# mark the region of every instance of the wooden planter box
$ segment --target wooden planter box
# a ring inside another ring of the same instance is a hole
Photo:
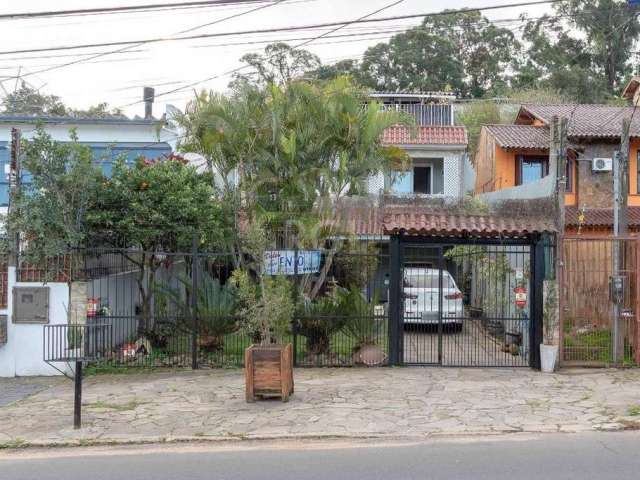
[[[285,345],[252,345],[245,350],[245,366],[246,398],[247,402],[254,402],[259,397],[280,397],[284,403],[294,391],[293,374],[293,356],[291,343]]]

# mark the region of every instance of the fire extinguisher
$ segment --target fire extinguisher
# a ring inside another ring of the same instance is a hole
[[[87,317],[95,317],[97,314],[97,299],[93,298],[89,298],[87,304]]]

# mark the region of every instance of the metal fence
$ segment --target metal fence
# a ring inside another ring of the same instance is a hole
[[[228,253],[181,252],[147,252],[131,249],[85,249],[74,253],[73,288],[81,303],[70,303],[70,317],[77,323],[103,326],[109,338],[104,344],[110,347],[98,360],[100,365],[154,367],[213,367],[242,366],[245,349],[254,342],[255,336],[239,328],[238,311],[230,279],[238,260]],[[385,364],[388,352],[388,243],[381,237],[368,239],[333,238],[320,249],[279,249],[266,253],[264,268],[270,273],[284,275],[290,282],[295,311],[289,333],[281,341],[293,343],[296,366],[350,366],[360,364]]]
[[[640,309],[638,253],[640,249],[639,240],[635,238],[581,237],[570,237],[563,240],[563,260],[560,293],[561,330],[561,359],[564,364],[603,366],[608,365],[627,365],[640,363],[640,338],[639,319]],[[618,292],[612,292],[614,280],[620,282]]]

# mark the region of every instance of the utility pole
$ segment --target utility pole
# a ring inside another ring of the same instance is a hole
[[[565,221],[565,195],[568,181],[567,174],[567,132],[568,120],[563,117],[556,124],[557,132],[555,136],[555,141],[558,149],[557,153],[556,192],[557,196],[556,201],[558,212],[558,224],[559,238],[564,237]]]
[[[629,167],[630,119],[625,117],[622,121],[621,141],[620,152],[613,159],[614,228],[613,261],[613,275],[610,281],[610,288],[612,319],[612,354],[614,362],[618,364],[622,362],[624,354],[624,347],[621,324],[622,303],[624,299],[624,291],[628,285],[628,279],[622,278],[620,273],[624,268],[624,241],[619,238],[627,235],[628,229],[627,204],[629,185]]]
[[[9,172],[10,199],[8,208],[10,213],[14,213],[16,206],[15,200],[20,190],[20,167],[21,131],[15,127],[11,129],[11,144]],[[20,237],[19,232],[15,232],[15,236],[11,240],[12,245],[10,250],[9,265],[17,268],[20,242]]]

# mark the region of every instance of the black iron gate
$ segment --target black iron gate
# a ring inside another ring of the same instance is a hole
[[[392,349],[392,360],[398,364],[421,365],[496,367],[520,367],[537,366],[538,358],[537,349],[541,330],[540,289],[544,267],[543,258],[537,243],[526,240],[516,240],[505,242],[407,238],[395,238],[391,247],[396,266],[391,283],[396,286],[391,307],[391,330],[395,343]]]

